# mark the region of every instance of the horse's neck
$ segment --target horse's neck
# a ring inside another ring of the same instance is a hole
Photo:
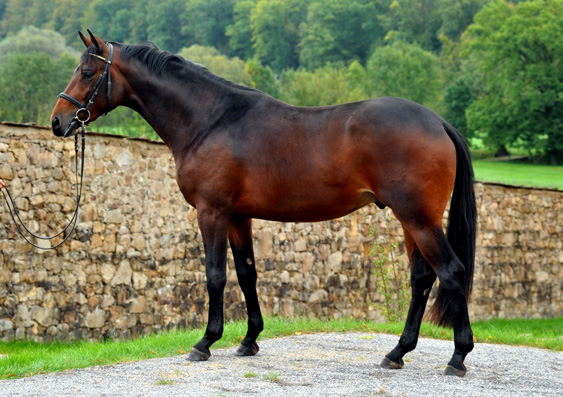
[[[208,119],[210,114],[214,113],[220,102],[220,97],[215,93],[220,89],[211,83],[201,84],[203,78],[196,76],[192,79],[187,79],[176,84],[163,78],[155,77],[147,78],[139,74],[134,74],[128,81],[132,90],[131,99],[128,105],[140,114],[151,126],[173,152],[184,148],[188,144],[196,139],[196,135],[203,121]]]

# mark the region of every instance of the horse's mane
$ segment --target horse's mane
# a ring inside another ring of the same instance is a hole
[[[145,65],[148,70],[160,77],[168,75],[176,76],[183,75],[182,70],[187,69],[200,75],[208,79],[230,87],[250,91],[258,91],[249,87],[239,85],[214,74],[202,65],[190,61],[176,54],[161,49],[151,42],[147,42],[133,45],[125,44],[116,44],[121,46],[121,58],[126,61],[134,59]]]

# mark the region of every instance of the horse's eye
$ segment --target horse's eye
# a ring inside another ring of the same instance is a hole
[[[89,80],[93,78],[95,74],[93,72],[89,71],[84,71],[82,74],[82,78],[85,80]]]

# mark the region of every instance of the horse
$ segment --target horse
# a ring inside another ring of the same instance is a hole
[[[396,346],[383,359],[381,367],[391,369],[403,368],[403,355],[415,349],[430,290],[437,278],[439,282],[436,300],[426,317],[435,324],[454,327],[454,352],[444,371],[445,375],[464,376],[467,370],[463,361],[474,345],[467,304],[472,288],[477,218],[471,159],[467,144],[460,132],[427,107],[404,99],[387,97],[324,107],[295,107],[280,101],[258,90],[238,85],[211,73],[205,67],[163,50],[151,43],[125,44],[104,41],[88,30],[88,37],[78,32],[86,48],[69,83],[55,105],[50,119],[54,135],[64,137],[74,134],[80,125],[92,121],[120,106],[129,107],[141,115],[168,146],[174,158],[178,186],[186,201],[196,209],[198,225],[204,245],[207,289],[209,297],[209,315],[204,337],[189,351],[188,360],[208,361],[212,344],[222,337],[224,319],[223,306],[228,244],[233,254],[238,281],[246,301],[248,319],[246,335],[235,353],[241,356],[254,356],[259,350],[256,339],[264,327],[256,287],[257,273],[252,244],[252,218],[288,222],[317,222],[341,217],[369,204],[390,208],[402,225],[406,249],[410,263],[412,296],[404,330]],[[441,220],[451,197],[446,234]]]

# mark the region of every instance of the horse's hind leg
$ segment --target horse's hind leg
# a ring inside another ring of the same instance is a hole
[[[252,240],[251,219],[238,219],[230,221],[228,236],[234,258],[238,280],[246,301],[248,316],[248,328],[246,336],[241,343],[237,351],[237,355],[244,356],[251,356],[256,354],[259,350],[256,340],[259,334],[263,329],[263,319],[261,313],[256,289],[257,275],[254,256]]]
[[[432,266],[437,275],[441,285],[447,296],[447,302],[443,302],[444,306],[437,309],[443,313],[449,313],[449,318],[454,330],[454,353],[444,373],[450,375],[465,376],[466,369],[463,363],[466,356],[474,347],[473,335],[470,325],[464,285],[465,275],[465,268],[453,251],[440,226],[409,227],[409,231],[413,237],[421,253]],[[441,303],[437,301],[435,305]]]
[[[411,264],[411,287],[412,297],[404,329],[398,344],[391,352],[387,354],[381,363],[381,367],[391,369],[398,369],[403,367],[404,363],[402,357],[407,353],[415,349],[417,344],[420,327],[422,319],[428,299],[429,293],[436,278],[436,274],[430,265],[424,258],[418,249],[411,235],[405,229],[405,242]]]

